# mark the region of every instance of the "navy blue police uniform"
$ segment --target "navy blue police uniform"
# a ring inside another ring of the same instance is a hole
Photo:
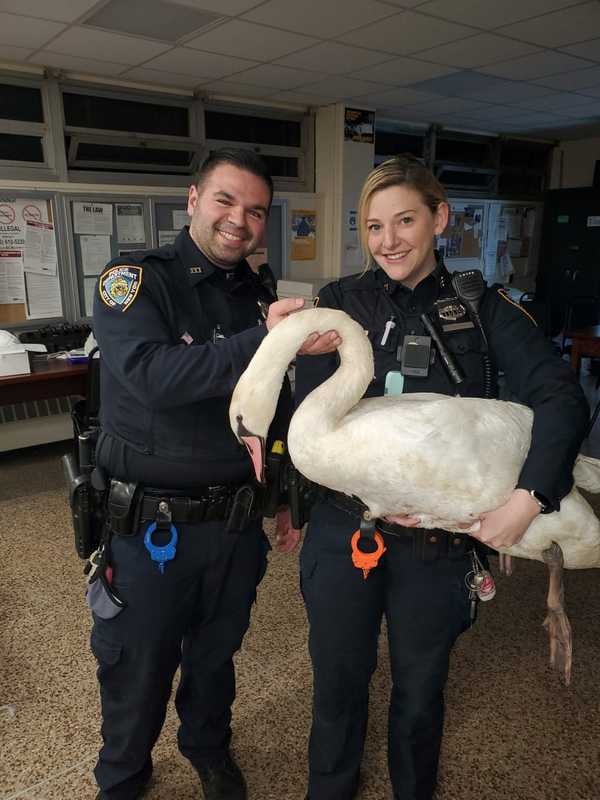
[[[269,544],[256,513],[249,513],[237,530],[224,530],[238,489],[251,482],[252,468],[245,450],[232,435],[228,418],[229,399],[236,382],[267,332],[258,305],[275,299],[244,260],[228,271],[215,266],[201,253],[184,227],[173,245],[131,255],[109,264],[99,280],[94,309],[94,332],[101,351],[101,430],[96,453],[97,463],[116,485],[137,484],[129,527],[115,526],[110,541],[110,588],[125,607],[111,618],[95,613],[91,640],[101,688],[103,745],[95,771],[102,798],[129,800],[138,796],[152,772],[151,751],[163,724],[174,672],[181,665],[181,677],[175,701],[180,720],[178,747],[199,772],[229,757],[231,706],[236,692],[232,657],[241,645],[258,585],[265,571]],[[289,398],[280,403],[276,424],[283,435],[290,410]],[[172,525],[177,535],[175,554],[148,549],[173,543]],[[150,539],[147,528],[159,522]]]
[[[472,539],[438,530],[422,530],[382,524],[387,552],[365,580],[350,558],[350,538],[361,522],[355,505],[330,492],[313,508],[301,556],[301,580],[310,626],[309,646],[314,670],[314,705],[309,751],[309,800],[349,800],[355,796],[367,725],[369,681],[376,667],[377,645],[382,617],[386,617],[393,684],[389,713],[388,754],[389,771],[395,800],[431,800],[434,793],[443,726],[443,692],[447,677],[450,652],[458,636],[471,625],[474,617],[465,578],[471,567]],[[476,326],[450,323],[442,340],[466,376],[459,389],[451,381],[438,354],[425,377],[404,376],[403,392],[432,392],[473,397],[498,396],[497,381],[489,379],[502,371],[511,395],[535,410],[531,447],[517,485],[545,496],[550,510],[558,509],[562,498],[572,487],[572,469],[587,423],[588,406],[568,365],[560,360],[529,317],[497,286],[486,287],[478,309],[489,347]],[[319,293],[319,305],[344,310],[367,330],[374,350],[375,376],[364,397],[383,396],[387,373],[400,371],[399,359],[405,335],[427,335],[420,314],[434,312],[451,279],[440,259],[436,269],[412,290],[393,280],[380,268],[332,282]],[[335,354],[308,359],[299,357],[296,373],[296,403],[332,374],[337,365]],[[456,312],[456,297],[445,309]]]

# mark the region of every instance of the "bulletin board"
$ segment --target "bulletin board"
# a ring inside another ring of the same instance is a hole
[[[149,199],[142,196],[102,196],[71,196],[67,197],[70,235],[73,244],[80,304],[84,316],[92,316],[94,292],[98,277],[104,270],[107,263],[116,258],[123,257],[128,253],[152,248]]]
[[[152,215],[154,226],[154,242],[155,246],[171,245],[183,227],[189,223],[189,218],[187,214],[187,197],[180,198],[167,199],[157,198],[152,200]]]
[[[438,238],[438,248],[446,259],[458,258],[463,259],[473,258],[477,259],[481,258],[484,235],[484,220],[485,204],[467,204],[451,202],[448,225],[444,233]]]
[[[26,196],[0,194],[0,328],[24,323],[30,320],[59,318],[63,316],[63,308],[60,279],[60,252],[57,246],[56,223],[57,217],[55,199],[51,194],[33,194]]]

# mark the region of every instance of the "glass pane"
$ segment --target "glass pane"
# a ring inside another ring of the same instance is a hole
[[[0,118],[5,119],[33,122],[43,122],[44,118],[41,93],[40,89],[29,87],[16,86],[4,84],[0,84]]]
[[[14,160],[27,162],[44,163],[44,155],[41,137],[8,134],[0,133],[0,160]]]
[[[206,138],[210,139],[296,147],[301,147],[301,123],[297,121],[285,120],[212,111],[205,111]]]
[[[134,101],[130,100],[90,96],[64,92],[63,97],[65,123],[70,126],[108,130],[126,131],[166,135],[189,136],[188,108],[184,107]]]
[[[409,153],[419,158],[423,158],[424,141],[424,137],[400,132],[376,131],[375,146],[375,150],[376,156],[391,156]]]

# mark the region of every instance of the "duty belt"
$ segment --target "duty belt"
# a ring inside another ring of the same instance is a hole
[[[151,487],[144,487],[141,500],[140,521],[155,520],[160,502],[166,501],[171,509],[172,519],[174,523],[193,523],[213,521],[221,521],[229,518],[234,498],[240,489],[239,485],[220,485],[216,486],[207,486],[185,495],[167,489],[163,490]]]
[[[473,549],[475,542],[472,538],[465,534],[455,533],[436,528],[432,529],[410,528],[388,522],[382,519],[377,519],[377,528],[380,532],[402,539],[407,543],[412,543],[414,556],[428,562],[440,558],[460,558]],[[358,499],[336,491],[325,489],[322,495],[323,499],[335,507],[347,513],[360,518],[367,507]]]

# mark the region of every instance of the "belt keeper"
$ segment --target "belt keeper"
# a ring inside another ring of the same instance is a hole
[[[169,503],[166,498],[161,498],[158,504],[155,517],[156,526],[157,530],[161,530],[170,531],[172,520],[172,515]]]

